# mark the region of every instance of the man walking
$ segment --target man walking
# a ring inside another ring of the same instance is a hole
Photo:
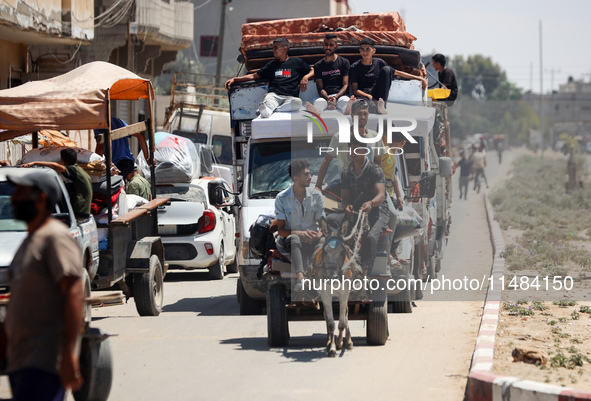
[[[302,108],[302,102],[299,97],[299,91],[306,91],[309,79],[314,75],[314,70],[305,62],[301,58],[289,57],[288,53],[290,44],[288,40],[284,38],[278,38],[273,41],[273,46],[272,50],[275,59],[269,62],[257,72],[238,77],[232,78],[225,83],[225,88],[228,90],[234,83],[260,79],[269,79],[269,90],[262,101],[259,105],[258,110],[260,114],[263,118],[268,118],[275,110],[280,111],[296,111]]]
[[[460,168],[460,177],[459,181],[460,189],[460,199],[462,199],[462,194],[465,200],[467,200],[467,195],[469,182],[473,175],[473,169],[471,160],[467,159],[466,154],[464,150],[460,151],[461,160],[457,163]]]
[[[479,147],[476,151],[471,157],[472,165],[474,172],[474,188],[475,191],[481,174],[486,184],[486,187],[489,188],[486,176],[485,177],[484,168],[487,166],[485,154],[483,152],[483,148]]]
[[[11,198],[15,218],[27,222],[28,235],[17,252],[9,268],[9,284],[12,292],[4,326],[7,340],[8,372],[14,400],[63,400],[66,389],[78,390],[82,384],[76,347],[83,323],[84,292],[81,278],[83,273],[81,251],[65,225],[51,216],[60,197],[60,190],[53,176],[44,171],[36,171],[26,175],[7,175],[8,181],[17,186]]]

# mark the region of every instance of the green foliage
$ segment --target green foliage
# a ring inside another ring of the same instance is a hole
[[[449,65],[455,72],[459,87],[462,93],[475,99],[485,100],[490,96],[501,83],[506,81],[506,75],[499,65],[493,62],[491,58],[479,54],[468,56],[465,60],[463,56],[456,56],[450,61]]]
[[[157,95],[170,95],[172,84],[172,78],[175,72],[180,71],[200,74],[204,73],[204,66],[197,60],[190,60],[183,52],[179,51],[175,60],[166,64],[165,68],[162,74],[154,79],[153,84]]]

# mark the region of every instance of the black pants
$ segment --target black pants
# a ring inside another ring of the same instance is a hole
[[[57,375],[38,369],[30,368],[26,368],[9,374],[9,378],[14,401],[60,401],[64,400],[65,394],[65,390],[61,383],[60,379]]]

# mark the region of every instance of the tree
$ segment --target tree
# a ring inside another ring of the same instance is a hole
[[[503,81],[497,86],[490,96],[489,100],[506,101],[514,101],[521,100],[523,95],[521,89],[511,82],[507,81]]]
[[[156,77],[153,82],[156,94],[161,95],[170,95],[172,84],[172,78],[175,72],[179,71],[188,72],[199,74],[204,74],[204,67],[199,61],[191,60],[181,51],[179,51],[175,60],[166,64],[165,68],[160,76]]]
[[[455,72],[458,82],[459,89],[464,96],[469,96],[475,99],[486,100],[502,82],[506,81],[506,75],[499,65],[493,62],[491,58],[480,55],[471,55],[466,59],[462,56],[455,56],[451,61],[449,67]]]

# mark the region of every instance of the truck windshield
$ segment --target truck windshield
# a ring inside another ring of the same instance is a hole
[[[288,166],[292,159],[307,159],[310,163],[310,170],[313,176],[313,186],[325,153],[319,153],[320,147],[328,147],[330,140],[326,139],[308,143],[301,141],[289,141],[291,140],[257,143],[253,145],[250,152],[248,197],[255,199],[274,199],[278,193],[292,185],[292,181],[288,174]],[[325,176],[324,183],[328,183],[339,178],[338,167],[334,158]]]
[[[0,185],[0,231],[4,232],[9,231],[26,231],[27,227],[24,221],[14,219],[10,197],[14,190],[14,186],[10,185],[3,181]]]

